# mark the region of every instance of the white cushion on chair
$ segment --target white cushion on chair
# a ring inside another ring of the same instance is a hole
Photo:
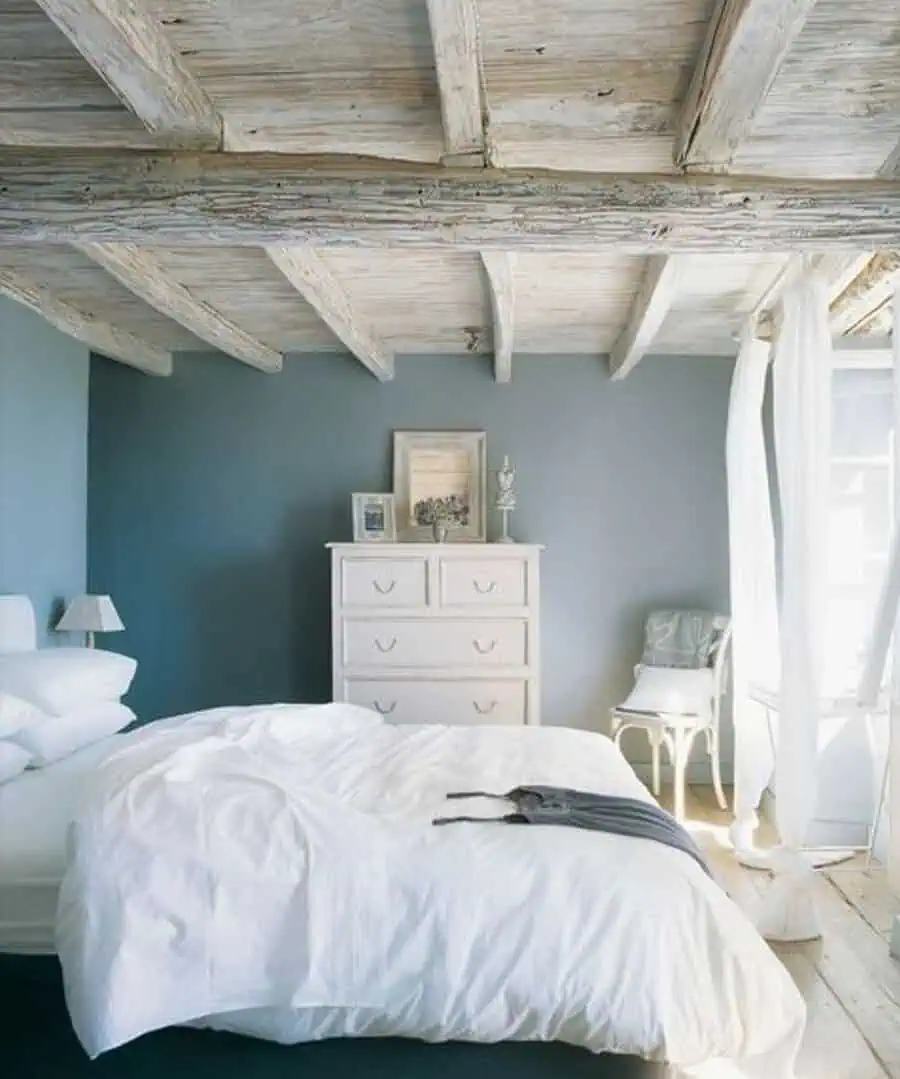
[[[714,685],[712,671],[708,668],[692,669],[651,666],[641,666],[634,688],[617,710],[648,713],[665,713],[683,715],[695,715],[705,720],[709,718]]]

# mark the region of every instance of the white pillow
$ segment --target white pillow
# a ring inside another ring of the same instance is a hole
[[[32,703],[11,694],[0,692],[0,739],[6,738],[14,734],[23,728],[34,725],[47,719],[47,714]]]
[[[31,754],[24,748],[12,742],[0,741],[0,783],[6,782],[17,777],[24,771],[31,761]]]
[[[676,668],[642,665],[639,670],[635,685],[628,697],[619,707],[627,711],[656,713],[661,712],[709,717],[713,687],[713,673],[709,668],[695,669]]]
[[[14,741],[30,754],[32,767],[46,766],[121,730],[136,718],[135,713],[129,708],[117,701],[85,706],[66,715],[49,717],[45,722],[21,731],[15,736]]]
[[[19,697],[54,715],[63,715],[88,703],[119,700],[131,685],[138,664],[133,658],[97,649],[81,648],[53,648],[18,654],[0,656],[0,691]]]

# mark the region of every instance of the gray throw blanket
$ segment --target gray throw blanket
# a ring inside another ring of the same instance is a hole
[[[591,829],[625,836],[648,839],[687,853],[711,877],[710,871],[702,852],[687,831],[668,813],[655,804],[629,798],[548,786],[521,786],[501,795],[482,791],[451,792],[447,794],[447,799],[465,799],[479,797],[508,800],[515,805],[516,811],[499,817],[487,818],[467,816],[441,817],[433,820],[434,826],[461,822],[497,822],[517,824],[552,824]]]
[[[704,668],[709,665],[715,640],[715,615],[711,612],[699,610],[656,611],[650,614],[645,625],[645,640],[641,663],[646,666],[655,666],[696,669]]]

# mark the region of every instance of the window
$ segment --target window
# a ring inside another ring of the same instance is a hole
[[[829,529],[828,594],[826,641],[826,692],[838,696],[855,691],[879,593],[884,581],[892,533],[894,480],[893,471],[893,372],[889,369],[855,367],[835,370],[833,384],[833,421]]]

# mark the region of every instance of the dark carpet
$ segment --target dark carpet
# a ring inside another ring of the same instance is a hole
[[[490,1046],[455,1043],[432,1045],[400,1039],[345,1039],[287,1047],[233,1035],[186,1029],[171,1029],[152,1034],[89,1062],[72,1031],[63,999],[59,967],[54,958],[0,956],[0,1072],[5,1079],[361,1079],[615,1079],[661,1079],[662,1069],[630,1057],[598,1056],[560,1044],[504,1043]]]

